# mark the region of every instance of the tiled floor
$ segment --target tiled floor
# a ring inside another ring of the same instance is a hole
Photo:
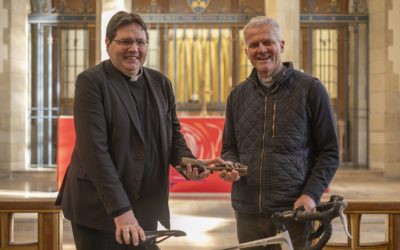
[[[203,250],[216,249],[236,243],[236,233],[234,215],[231,207],[229,194],[215,195],[180,195],[172,194],[170,202],[171,214],[171,224],[173,229],[183,230],[187,233],[186,237],[170,239],[160,244],[161,250]],[[339,194],[350,200],[400,200],[400,180],[381,180],[384,178],[375,178],[379,181],[365,180],[361,180],[356,173],[350,172],[355,178],[350,178],[344,174],[348,178],[336,178],[329,189],[329,194]],[[0,180],[0,197],[49,197],[56,197],[56,185],[54,173],[36,173],[34,174],[15,174],[10,178]],[[381,215],[371,215],[365,218],[363,229],[366,236],[360,239],[365,242],[378,241],[385,238],[384,227],[386,218]],[[34,238],[35,227],[33,218],[25,215],[17,217],[16,231],[16,240],[29,240],[29,236]],[[73,241],[69,221],[64,222],[64,250],[74,250]],[[338,221],[334,225],[334,233],[331,240],[337,242],[342,242],[345,238]]]

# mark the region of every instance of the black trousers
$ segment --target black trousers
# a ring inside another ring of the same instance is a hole
[[[75,243],[77,250],[157,250],[161,249],[156,245],[150,246],[142,246],[134,247],[132,243],[132,245],[120,244],[116,241],[115,236],[115,231],[113,230],[111,231],[99,230],[91,228],[71,222],[72,230]],[[153,204],[158,204],[151,199],[141,199],[138,203],[134,209],[134,213],[136,218],[139,222],[140,226],[146,231],[152,231],[157,230],[158,221],[156,216],[158,207]]]
[[[276,229],[274,224],[271,218],[271,214],[247,214],[236,212],[237,234],[239,243],[243,243],[268,237],[275,236],[276,234]],[[285,227],[288,229],[293,246],[295,250],[300,250],[309,245],[307,241],[309,234],[311,233],[312,225],[311,223],[300,222],[289,219],[284,222]],[[252,250],[279,250],[281,249],[279,245],[272,245],[265,247],[258,247],[246,248]]]

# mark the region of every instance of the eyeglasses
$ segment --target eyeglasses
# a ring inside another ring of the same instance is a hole
[[[115,39],[112,41],[114,41],[119,45],[126,47],[130,47],[134,44],[139,48],[144,48],[148,46],[149,42],[147,41],[142,40],[124,39]]]

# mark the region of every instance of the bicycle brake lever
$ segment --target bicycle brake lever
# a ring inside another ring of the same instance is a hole
[[[345,210],[344,206],[340,206],[339,211],[340,219],[344,228],[344,230],[347,236],[351,239],[352,239],[352,236],[348,230],[348,225],[347,218],[344,214],[344,208]]]

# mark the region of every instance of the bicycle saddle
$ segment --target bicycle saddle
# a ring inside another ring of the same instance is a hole
[[[186,234],[184,231],[178,230],[160,230],[158,231],[145,231],[145,235],[146,241],[142,241],[138,244],[151,245],[157,244],[171,237],[177,237],[186,236]]]

